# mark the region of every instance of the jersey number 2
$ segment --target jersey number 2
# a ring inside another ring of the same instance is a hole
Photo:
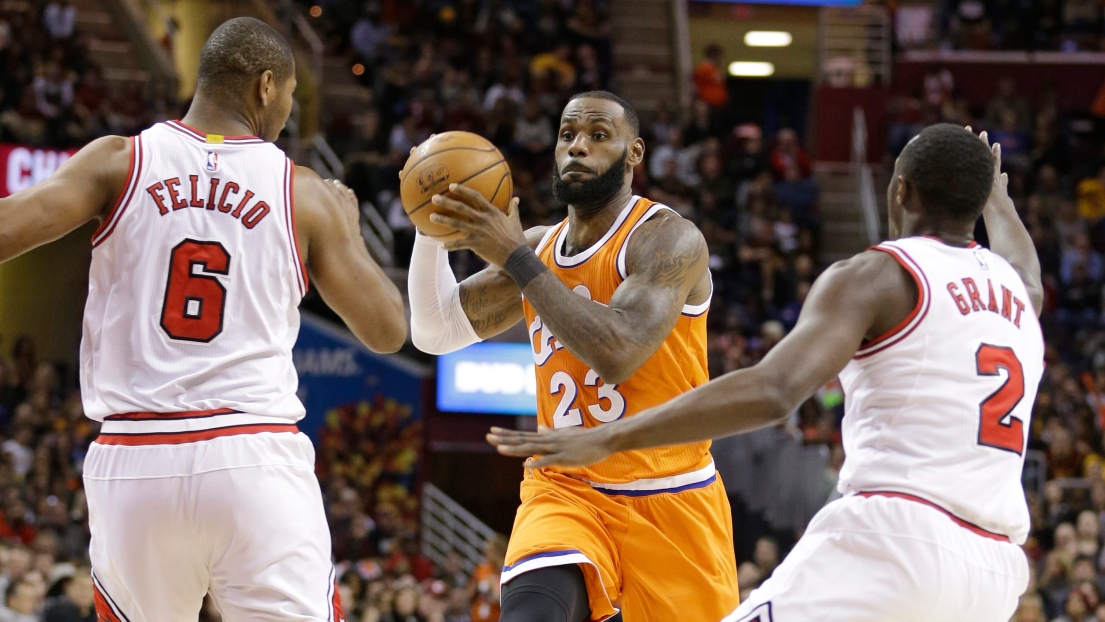
[[[980,403],[980,413],[979,444],[1016,453],[1022,456],[1024,447],[1023,424],[1012,412],[1024,396],[1025,388],[1023,366],[1011,348],[982,344],[976,353],[976,369],[979,376],[999,376],[1001,368],[1006,371],[1007,377],[1004,385]]]
[[[207,242],[185,239],[172,250],[166,290],[160,324],[171,339],[203,343],[208,343],[222,332],[226,297],[226,290],[216,275],[229,275],[230,255],[222,245],[216,242]]]

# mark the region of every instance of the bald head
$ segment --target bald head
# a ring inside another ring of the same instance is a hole
[[[213,32],[201,49],[197,85],[197,93],[223,100],[241,98],[266,71],[271,71],[276,85],[283,85],[294,71],[294,59],[292,49],[282,35],[265,23],[253,18],[242,17],[226,21]]]

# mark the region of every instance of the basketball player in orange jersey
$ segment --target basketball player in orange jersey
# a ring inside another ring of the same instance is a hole
[[[202,47],[195,98],[184,120],[156,124],[136,137],[103,137],[78,152],[48,180],[0,201],[0,261],[8,260],[97,219],[102,223],[94,238],[81,353],[82,396],[86,415],[104,423],[84,462],[98,619],[107,622],[195,622],[208,592],[226,621],[342,621],[330,557],[331,545],[310,440],[295,428],[305,412],[296,395],[297,379],[290,352],[299,328],[298,305],[310,278],[323,297],[367,346],[376,351],[396,351],[407,338],[401,294],[368,254],[358,230],[358,201],[349,189],[294,164],[273,144],[289,116],[295,85],[293,51],[276,31],[255,19],[239,18],[221,24]]]
[[[501,332],[523,319],[528,327],[536,365],[539,424],[550,428],[593,427],[632,416],[707,382],[706,315],[712,292],[706,243],[697,228],[666,207],[631,193],[632,170],[645,156],[633,107],[608,92],[589,92],[574,96],[564,109],[555,152],[554,191],[568,205],[569,217],[558,225],[522,232],[515,199],[506,215],[473,190],[455,185],[432,200],[439,210],[431,220],[463,231],[462,239],[444,244],[419,235],[409,276],[414,344],[431,354],[452,351]],[[588,468],[527,469],[502,578],[502,622],[576,622],[607,619],[621,607],[627,622],[718,619],[738,604],[730,510],[706,443],[697,443],[619,454]],[[492,265],[458,285],[448,265],[446,250],[471,249]]]

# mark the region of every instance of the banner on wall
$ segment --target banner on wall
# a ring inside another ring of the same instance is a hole
[[[33,147],[22,145],[0,143],[0,171],[4,172],[0,180],[0,198],[8,196],[42,181],[54,173],[77,150],[61,150]]]
[[[363,424],[362,417],[382,417],[389,420],[388,425],[397,429],[420,423],[424,417],[423,387],[430,370],[398,356],[381,356],[370,351],[347,331],[313,315],[304,312],[298,339],[293,349],[293,358],[299,377],[298,395],[306,408],[307,415],[299,424],[300,429],[318,443],[324,430],[341,430],[347,423],[358,427]]]

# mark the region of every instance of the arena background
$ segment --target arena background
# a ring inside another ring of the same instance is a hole
[[[720,2],[688,0],[0,0],[0,197],[42,180],[80,146],[103,134],[133,134],[158,121],[182,117],[193,90],[199,48],[212,29],[227,18],[249,14],[269,22],[292,40],[297,56],[297,107],[280,144],[295,160],[352,186],[361,198],[365,243],[402,289],[413,233],[397,199],[397,176],[410,148],[435,131],[463,129],[484,134],[509,157],[526,226],[558,222],[566,213],[550,196],[551,153],[560,108],[573,92],[605,87],[629,99],[640,111],[648,156],[634,176],[635,192],[666,203],[698,224],[708,240],[716,288],[709,337],[712,376],[753,364],[793,326],[809,285],[828,264],[861,250],[885,234],[885,187],[894,156],[923,126],[944,120],[985,130],[1002,145],[1013,199],[1039,250],[1048,295],[1044,315],[1048,365],[1035,408],[1024,476],[1034,527],[1026,548],[1036,572],[1015,621],[1105,622],[1105,471],[1105,26],[1101,0],[955,0]],[[376,357],[353,340],[315,293],[308,296],[295,356],[332,530],[349,621],[487,621],[497,619],[496,588],[501,542],[513,520],[522,463],[495,455],[481,438],[490,425],[532,429],[533,390],[524,328],[438,361],[406,346],[400,355]],[[84,576],[88,533],[80,477],[82,457],[97,428],[82,415],[75,373],[90,250],[91,225],[0,267],[0,594],[0,620],[93,620],[90,589],[66,585]],[[780,427],[717,442],[714,452],[733,506],[741,587],[747,592],[770,574],[817,510],[831,497],[844,453],[840,445],[841,391],[830,383]],[[453,267],[462,277],[483,267],[471,254],[455,254]]]

